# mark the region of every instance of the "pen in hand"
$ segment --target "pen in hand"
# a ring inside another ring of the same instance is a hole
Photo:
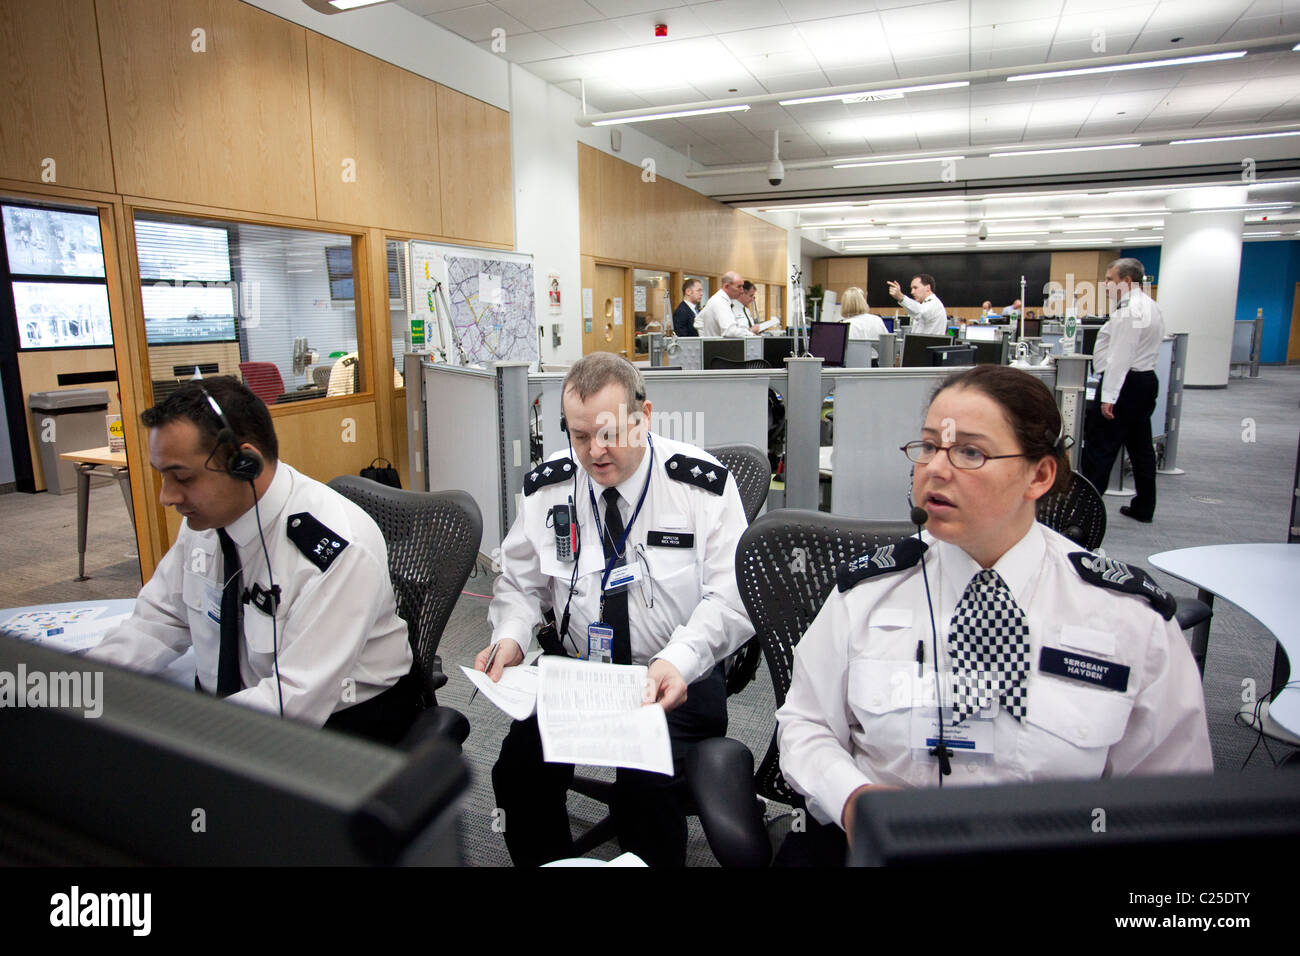
[[[488,659],[484,667],[484,673],[490,677],[490,673],[493,663],[502,643],[498,641],[492,648]],[[468,703],[471,705],[477,694],[478,687],[475,686]]]

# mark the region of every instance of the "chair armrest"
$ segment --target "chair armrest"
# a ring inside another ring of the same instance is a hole
[[[401,750],[411,751],[417,748],[423,741],[433,737],[444,737],[459,746],[463,744],[470,731],[470,723],[464,715],[450,707],[436,705],[421,712],[398,746]]]
[[[717,737],[698,742],[688,753],[685,762],[685,777],[688,790],[694,802],[710,847],[722,866],[757,867],[770,865],[772,851],[753,781],[753,756],[745,745],[731,738]]]

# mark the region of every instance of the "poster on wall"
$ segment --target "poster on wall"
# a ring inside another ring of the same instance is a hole
[[[548,300],[549,312],[553,314],[557,314],[561,312],[561,292],[559,278],[558,274],[550,273],[548,276]]]
[[[411,279],[413,318],[424,318],[428,323],[427,337],[433,346],[445,350],[447,361],[456,364],[482,365],[496,361],[539,361],[536,327],[533,256],[496,250],[444,245],[414,240],[410,244]]]

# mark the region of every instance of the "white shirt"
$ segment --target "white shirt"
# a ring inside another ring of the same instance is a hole
[[[244,688],[227,699],[278,715],[279,695],[275,673],[274,641],[278,641],[278,660],[285,715],[320,726],[335,712],[378,695],[410,671],[412,656],[406,624],[397,616],[385,542],[377,525],[359,506],[281,461],[258,507],[275,584],[282,588],[274,635],[270,616],[250,603],[244,606],[244,642],[239,656]],[[110,632],[89,657],[151,673],[161,672],[193,644],[198,681],[207,692],[216,691],[220,643],[220,612],[224,578],[221,548],[216,531],[192,531],[184,520],[176,540],[138,596],[133,615]],[[253,509],[225,528],[239,551],[245,588],[271,586]],[[290,521],[305,511],[346,544],[323,571],[288,536]]]
[[[1202,690],[1196,665],[1175,620],[1166,622],[1144,599],[1096,586],[1082,579],[1066,556],[1080,547],[1038,523],[994,565],[1024,613],[1030,632],[1030,666],[1023,723],[1000,708],[991,720],[995,755],[985,760],[957,751],[946,786],[1213,770]],[[781,770],[792,787],[807,798],[809,809],[820,822],[839,824],[847,797],[861,785],[936,786],[937,760],[910,746],[913,705],[934,714],[932,638],[920,563],[916,567],[863,580],[845,594],[835,589],[795,650],[792,685],[777,715]],[[930,547],[924,558],[934,602],[941,686],[952,686],[945,632],[962,593],[979,566],[961,548],[924,536]],[[1130,667],[1126,690],[1117,691],[1040,672],[1039,651],[1045,645]],[[917,679],[917,640],[924,640],[924,678]]]
[[[715,336],[738,337],[753,335],[749,328],[749,323],[745,318],[738,316],[735,310],[738,306],[743,312],[743,307],[736,301],[731,299],[724,289],[720,289],[712,295],[696,317],[695,326],[701,336]]]
[[[904,296],[900,303],[912,317],[908,332],[915,334],[942,335],[946,333],[947,325],[946,308],[936,295],[932,294],[920,303],[908,296]]]
[[[1094,349],[1093,370],[1102,373],[1100,400],[1103,404],[1115,404],[1128,371],[1154,371],[1165,329],[1159,305],[1138,287],[1131,287],[1127,296],[1120,301],[1116,310],[1098,333]]]
[[[865,313],[841,319],[850,325],[848,336],[851,339],[868,340],[874,342],[890,334],[882,319],[874,314]],[[878,349],[873,345],[871,350],[873,358],[878,358]]]
[[[700,448],[652,434],[654,465],[646,500],[628,535],[628,564],[641,563],[652,579],[644,585],[633,584],[627,592],[632,661],[643,665],[661,657],[674,665],[688,684],[701,678],[754,633],[737,590],[734,566],[736,546],[747,525],[735,478],[726,477],[722,495],[670,477],[670,459],[679,454],[715,463],[721,481],[724,469]],[[574,564],[557,559],[554,530],[546,525],[550,509],[574,496],[574,484],[570,477],[525,495],[515,522],[502,545],[501,571],[487,616],[495,642],[510,637],[527,653],[544,608],[553,608],[557,623],[562,619]],[[601,578],[606,562],[590,504],[593,493],[604,523],[603,486],[591,481],[575,461],[578,485],[575,498],[581,538],[577,583],[573,595],[566,650],[586,652],[588,625],[598,619]],[[627,527],[651,469],[649,448],[635,472],[619,485],[621,514]],[[690,547],[650,547],[647,536],[653,531],[694,538]],[[564,452],[551,456],[541,468],[562,469],[569,459]]]

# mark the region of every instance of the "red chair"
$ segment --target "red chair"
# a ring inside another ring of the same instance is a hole
[[[275,364],[267,362],[240,362],[240,370],[244,382],[251,391],[267,405],[274,404],[284,393],[284,385],[279,369]]]

